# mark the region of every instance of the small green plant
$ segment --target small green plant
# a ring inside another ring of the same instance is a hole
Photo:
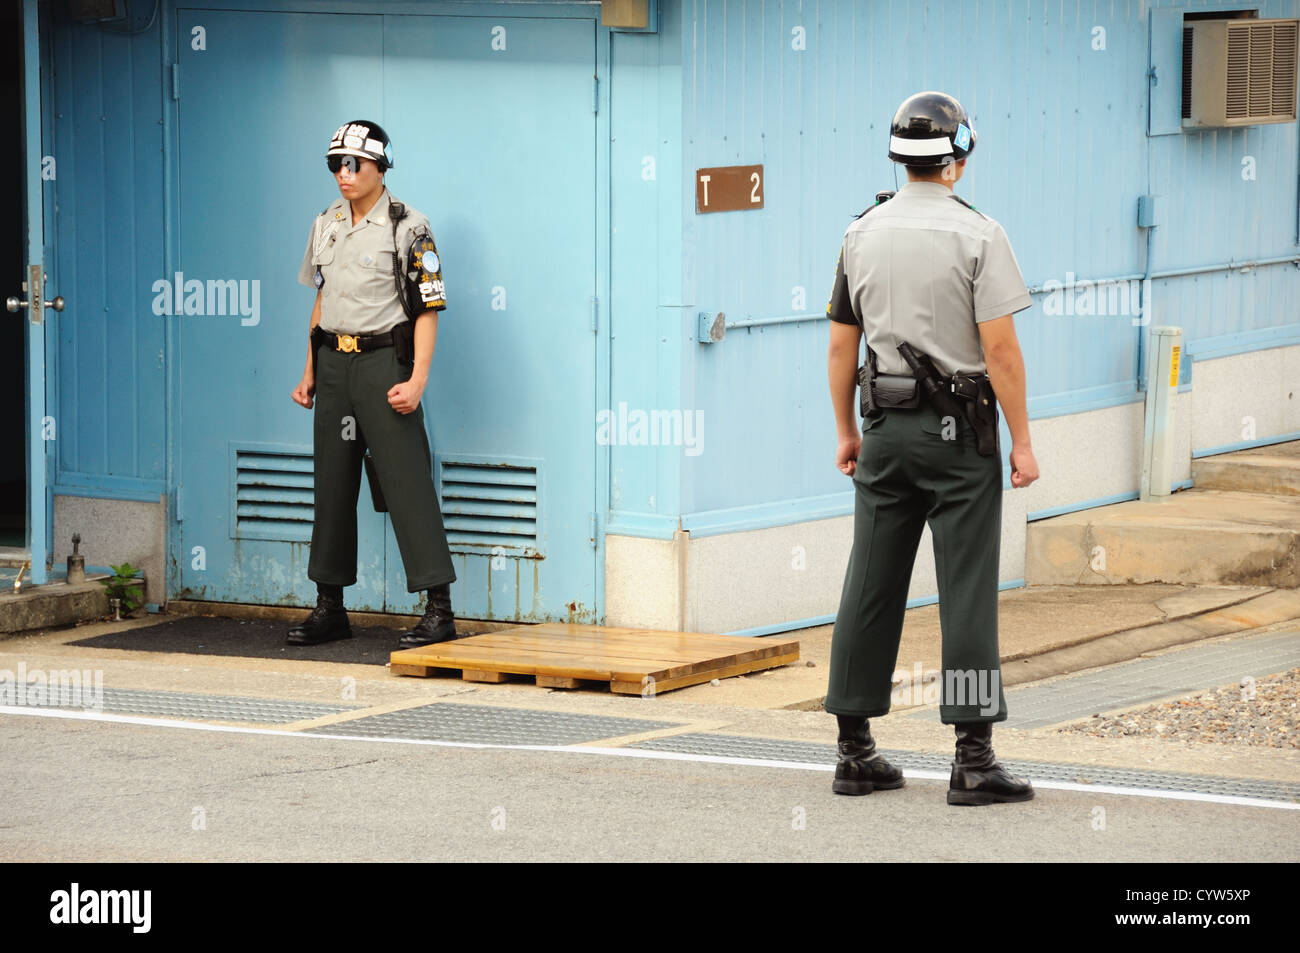
[[[106,588],[109,599],[118,598],[120,602],[120,609],[123,614],[130,613],[143,604],[143,594],[140,584],[140,571],[127,562],[119,565],[110,565],[116,575],[101,581]]]

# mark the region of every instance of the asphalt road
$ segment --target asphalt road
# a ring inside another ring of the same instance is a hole
[[[945,804],[946,781],[911,779],[905,788],[853,799],[831,794],[829,771],[555,752],[459,748],[217,732],[0,714],[0,859],[7,861],[531,861],[629,860],[634,861],[1261,861],[1300,861],[1300,810],[1041,789],[1032,803],[956,809]]]

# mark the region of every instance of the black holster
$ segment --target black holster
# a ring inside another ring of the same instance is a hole
[[[413,342],[415,321],[409,318],[392,329],[396,360],[401,364],[413,364],[414,358],[414,349]]]
[[[898,345],[898,349],[933,407],[944,417],[964,417],[976,436],[977,452],[985,457],[998,454],[997,414],[995,400],[990,381],[986,375],[978,377],[958,375],[948,378],[941,376],[930,358],[904,342]]]
[[[986,375],[976,378],[959,379],[954,388],[954,392],[964,399],[966,395],[962,392],[964,383],[975,383],[974,392],[972,396],[963,400],[965,415],[977,439],[977,451],[980,455],[989,456],[997,455],[999,451],[998,419],[995,396],[990,380]]]
[[[323,342],[323,331],[318,325],[310,330],[310,343],[312,359],[312,370],[314,376],[319,368],[318,359],[318,354],[320,347]]]

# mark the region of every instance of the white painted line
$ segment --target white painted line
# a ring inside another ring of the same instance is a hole
[[[532,745],[460,742],[424,739],[360,736],[230,726],[152,717],[23,706],[0,706],[0,715],[6,714],[216,732],[308,739],[416,745],[429,747],[550,752],[773,768],[825,772],[834,772],[835,765],[778,760],[706,755],[644,749],[608,748],[579,745]],[[1035,779],[1029,776],[1036,789],[1154,798],[1290,810],[1300,810],[1300,803],[1268,800],[1238,796]],[[924,769],[907,769],[904,777],[920,780],[948,780],[949,772]]]

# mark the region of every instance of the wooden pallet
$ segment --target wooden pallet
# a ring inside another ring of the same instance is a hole
[[[586,683],[607,683],[613,693],[652,694],[787,664],[799,659],[799,641],[556,623],[547,623],[506,629],[418,648],[401,650],[391,654],[391,671],[395,674],[428,677],[436,669],[459,669],[466,681],[505,682],[510,675],[533,676],[540,687],[571,689]]]

